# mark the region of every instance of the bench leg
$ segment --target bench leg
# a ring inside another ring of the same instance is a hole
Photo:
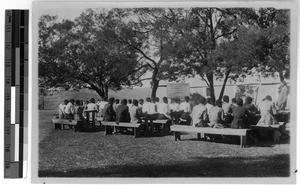
[[[111,133],[111,127],[106,125],[105,126],[105,135],[107,135]]]
[[[197,139],[200,140],[201,140],[201,133],[197,133]]]
[[[139,128],[134,128],[134,138],[136,138],[140,136],[140,128],[138,127]]]
[[[241,147],[243,147],[247,145],[247,137],[245,136],[240,136],[241,140],[240,143]]]
[[[181,132],[174,132],[175,140],[176,141],[178,140],[176,139],[181,140],[180,133]]]

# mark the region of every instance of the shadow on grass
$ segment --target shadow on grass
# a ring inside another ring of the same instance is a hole
[[[171,164],[159,165],[152,164],[148,165],[137,165],[133,164],[119,165],[109,165],[99,168],[77,169],[76,168],[65,171],[39,170],[39,177],[289,177],[290,173],[290,158],[288,154],[281,154],[267,157],[221,157],[198,157],[192,158],[186,161],[175,161]]]

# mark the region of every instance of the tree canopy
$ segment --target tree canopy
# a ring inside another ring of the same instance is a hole
[[[198,75],[209,85],[212,100],[216,100],[214,89],[215,80],[223,80],[223,86],[218,98],[222,98],[228,79],[235,81],[248,75],[260,74],[264,77],[279,75],[280,79],[283,80],[289,77],[290,60],[289,47],[290,38],[289,21],[289,11],[270,8],[255,9],[251,8],[136,8],[132,9],[120,8],[112,9],[88,9],[73,21],[67,20],[58,21],[56,16],[44,15],[40,17],[39,28],[39,78],[40,86],[49,87],[81,88],[86,87],[93,89],[102,97],[108,96],[108,89],[118,90],[125,86],[142,85],[142,80],[151,80],[152,90],[151,96],[155,97],[160,80],[175,81]],[[143,75],[148,72],[152,75],[148,78]]]

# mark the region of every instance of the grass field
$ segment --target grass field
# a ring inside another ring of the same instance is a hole
[[[288,142],[277,143],[261,142],[256,145],[245,148],[240,148],[239,144],[224,142],[219,143],[206,141],[196,141],[196,134],[182,135],[182,141],[174,141],[174,136],[170,135],[157,134],[150,137],[133,138],[132,135],[109,135],[105,136],[103,131],[97,132],[74,132],[71,130],[54,130],[54,125],[50,122],[53,115],[57,113],[58,97],[64,98],[62,99],[92,96],[86,90],[85,92],[67,93],[59,93],[45,98],[45,110],[40,110],[39,135],[39,176],[42,177],[289,177],[290,160],[289,155],[290,146]]]

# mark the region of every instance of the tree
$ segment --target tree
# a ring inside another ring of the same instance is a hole
[[[260,28],[261,32],[259,37],[256,42],[256,53],[258,58],[260,62],[258,66],[256,71],[262,74],[263,77],[274,76],[278,73],[281,81],[289,78],[290,72],[290,48],[289,50],[290,42],[290,14],[289,10],[281,9],[270,8],[262,9],[262,8],[257,12],[258,16],[255,20],[255,25]]]
[[[145,72],[144,66],[140,65],[139,58],[135,50],[117,42],[106,35],[104,27],[107,26],[112,18],[111,12],[104,11],[100,13],[96,13],[92,10],[88,10],[83,13],[74,21],[64,20],[60,22],[56,21],[45,16],[40,19],[39,52],[39,70],[40,68],[39,79],[50,87],[57,87],[62,86],[67,89],[71,87],[79,88],[83,87],[87,87],[94,90],[102,97],[108,97],[108,89],[118,90],[125,86],[129,86],[139,84],[139,79]]]
[[[152,88],[151,97],[156,97],[156,92],[158,88],[160,80],[168,80],[170,81],[177,80],[177,78],[174,74],[179,72],[180,68],[172,66],[172,61],[168,59],[172,56],[171,51],[172,51],[171,47],[179,34],[173,28],[174,21],[173,16],[173,9],[159,8],[136,8],[138,9],[125,10],[128,14],[125,20],[119,20],[119,25],[110,28],[118,31],[113,32],[111,31],[107,33],[114,33],[113,39],[114,38],[120,42],[118,43],[124,44],[133,49],[140,55],[142,63],[146,64],[151,73],[151,77],[143,79],[144,80],[150,79]]]

